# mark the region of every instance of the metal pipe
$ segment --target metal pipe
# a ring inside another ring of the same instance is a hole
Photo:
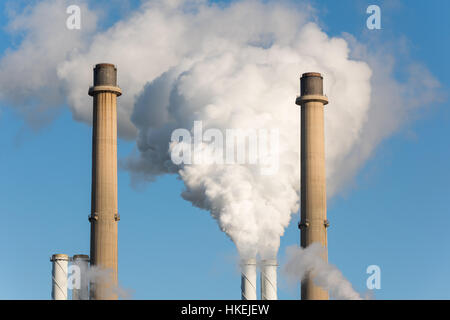
[[[277,269],[278,265],[276,260],[263,260],[261,267],[261,300],[277,300]]]
[[[69,257],[65,254],[53,254],[50,260],[52,263],[52,300],[67,300],[67,285],[68,265]]]
[[[78,254],[80,255],[74,255],[72,259],[72,263],[78,267],[79,271],[79,288],[72,288],[72,300],[89,300],[89,293],[88,289],[89,283],[88,275],[89,267],[89,255]]]
[[[256,300],[257,296],[256,285],[257,281],[256,260],[254,259],[246,259],[241,261],[241,300]]]

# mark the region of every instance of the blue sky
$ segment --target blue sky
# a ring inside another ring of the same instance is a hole
[[[450,156],[450,112],[448,100],[425,108],[415,120],[402,127],[396,134],[383,142],[357,175],[353,184],[329,201],[328,214],[331,224],[328,235],[330,262],[338,267],[358,291],[366,292],[366,267],[373,264],[381,266],[381,289],[374,292],[377,299],[449,299],[450,235],[447,229],[450,222],[449,193],[450,171],[448,167]],[[2,258],[0,265],[0,299],[50,299],[51,269],[49,258],[53,253],[89,254],[89,226],[91,163],[91,128],[85,124],[74,121],[68,108],[64,108],[50,124],[37,131],[29,129],[15,111],[3,102],[0,106],[0,217],[0,251]],[[136,189],[131,187],[129,174],[122,170],[119,174],[119,281],[124,288],[132,290],[134,299],[240,299],[240,283],[235,246],[219,229],[209,213],[196,208],[179,196],[184,186],[175,176],[162,176],[151,184]],[[450,9],[450,2],[442,0],[422,1],[365,1],[361,0],[323,1],[310,1],[317,10],[320,24],[329,35],[338,36],[345,32],[353,35],[368,46],[390,43],[401,66],[401,53],[406,47],[409,58],[424,64],[440,82],[444,91],[448,91],[450,83],[448,79],[450,50],[448,13]],[[382,30],[370,31],[365,28],[366,9],[369,4],[380,4],[382,12]],[[299,242],[298,219],[295,215],[281,242],[281,257],[286,247]],[[279,291],[280,299],[298,299],[299,290],[281,281]],[[2,28],[0,35],[0,49],[2,53],[17,42]],[[119,140],[119,159],[125,158],[134,148],[134,142]],[[111,9],[104,26],[112,25],[123,13]],[[0,25],[6,27],[7,14],[2,9]],[[136,7],[137,1],[130,4],[129,11]],[[395,76],[402,78],[400,70]]]

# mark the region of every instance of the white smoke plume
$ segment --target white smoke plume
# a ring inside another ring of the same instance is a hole
[[[340,300],[362,300],[361,296],[354,290],[351,284],[336,267],[327,263],[322,257],[325,249],[318,243],[314,243],[306,248],[300,248],[296,246],[288,247],[286,251],[287,255],[285,263],[282,270],[289,280],[300,281],[304,280],[306,276],[310,277],[316,285],[322,288],[330,293],[331,297]]]
[[[86,3],[80,3],[80,8],[83,13],[83,32],[73,32],[65,27],[67,18],[66,9],[72,2],[54,0],[38,2],[35,6],[26,6],[21,13],[10,12],[11,20],[7,28],[13,37],[22,38],[16,49],[10,48],[5,51],[0,61],[0,99],[17,111],[33,129],[37,129],[51,121],[58,113],[58,109],[64,104],[67,93],[71,91],[70,87],[63,84],[61,79],[58,75],[58,68],[61,63],[77,53],[86,49],[96,25],[97,16],[87,8]]]
[[[115,285],[112,278],[112,270],[101,268],[97,266],[90,266],[87,271],[86,277],[88,282],[91,286],[96,284],[101,283],[106,286],[106,290],[105,295],[108,296],[112,296],[116,295],[120,299],[129,300],[132,296],[132,290],[124,288],[119,285]]]
[[[165,8],[166,20],[174,20],[181,24],[179,29],[182,34],[197,35],[188,43],[182,41],[185,52],[179,62],[147,85],[137,100],[132,117],[139,133],[138,142],[140,156],[128,160],[127,165],[137,179],[152,179],[154,174],[177,171],[187,187],[182,196],[198,207],[208,210],[235,243],[242,256],[260,255],[263,259],[275,257],[285,228],[290,222],[291,215],[299,209],[299,108],[293,103],[299,90],[299,76],[301,72],[318,71],[325,75],[325,87],[335,110],[328,123],[334,137],[337,132],[340,139],[332,142],[332,152],[327,153],[332,158],[349,150],[357,138],[369,106],[371,70],[367,64],[349,59],[347,43],[342,39],[330,39],[299,10],[280,4],[265,4],[254,1],[243,1],[223,8],[201,5],[195,13],[186,14],[181,8]],[[170,134],[175,128],[192,128],[195,120],[202,120],[204,130],[216,128],[224,132],[228,129],[278,129],[280,138],[279,171],[273,176],[263,176],[254,165],[187,165],[174,169],[167,150]]]
[[[333,196],[348,183],[380,142],[391,135],[404,123],[405,115],[424,101],[433,102],[437,82],[427,71],[402,83],[393,78],[393,64],[385,61],[384,55],[377,56],[367,52],[366,47],[350,36],[330,38],[314,21],[313,10],[306,5],[284,2],[267,2],[247,0],[218,5],[204,1],[162,0],[144,1],[139,10],[102,32],[96,28],[96,13],[82,0],[82,32],[65,30],[65,8],[71,1],[45,0],[12,19],[10,26],[26,32],[19,47],[7,52],[0,61],[0,97],[30,117],[49,107],[68,103],[75,119],[90,123],[92,118],[91,99],[87,94],[87,88],[92,82],[92,66],[99,62],[115,63],[118,67],[118,81],[124,93],[118,104],[119,133],[122,138],[137,140],[137,152],[122,164],[131,174],[134,182],[151,181],[158,174],[177,173],[187,187],[182,196],[196,206],[210,211],[222,230],[235,242],[242,256],[275,257],[284,231],[299,206],[299,108],[293,103],[299,92],[299,77],[303,72],[314,71],[324,74],[324,87],[331,103],[326,106],[325,117],[328,195]],[[172,131],[177,128],[192,129],[195,120],[202,120],[203,129],[279,129],[279,171],[271,176],[261,175],[258,165],[189,165],[175,166],[170,159],[170,140]]]

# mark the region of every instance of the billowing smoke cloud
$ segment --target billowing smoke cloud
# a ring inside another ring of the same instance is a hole
[[[370,104],[370,81],[371,71],[366,63],[349,60],[347,43],[342,39],[330,39],[300,11],[283,5],[247,1],[234,4],[224,9],[201,5],[194,14],[186,14],[181,8],[166,10],[167,20],[180,21],[183,34],[196,34],[193,44],[182,41],[185,52],[179,62],[147,85],[137,100],[132,118],[139,132],[138,143],[140,155],[126,162],[136,179],[153,178],[155,174],[174,171],[167,148],[171,132],[176,128],[192,129],[194,121],[201,119],[204,131],[215,127],[224,133],[227,129],[279,129],[279,171],[274,175],[261,175],[257,165],[185,165],[177,169],[186,186],[183,197],[199,207],[210,211],[222,230],[226,232],[236,244],[241,255],[254,256],[257,252],[264,258],[273,258],[278,250],[280,239],[293,213],[299,209],[299,108],[293,103],[299,90],[299,75],[301,71],[318,71],[325,74],[326,84],[334,112],[327,126],[341,138],[333,142],[331,157],[347,152],[357,138]]]
[[[393,78],[393,65],[384,61],[384,57],[368,53],[364,46],[350,36],[343,38],[330,38],[314,22],[312,11],[307,6],[247,0],[219,6],[203,1],[145,1],[139,11],[104,31],[95,31],[95,14],[82,6],[82,31],[65,31],[65,9],[60,1],[47,0],[40,3],[23,16],[19,16],[10,24],[26,30],[24,40],[16,50],[8,51],[0,62],[0,96],[16,107],[27,105],[26,115],[37,114],[38,110],[63,103],[65,96],[75,119],[89,123],[92,117],[91,102],[86,90],[92,79],[92,66],[99,61],[118,64],[119,84],[124,92],[118,104],[119,134],[126,139],[136,138],[138,151],[123,163],[135,182],[150,181],[158,174],[178,173],[187,187],[182,196],[196,206],[210,211],[222,230],[235,242],[241,255],[271,258],[276,255],[284,230],[299,207],[299,108],[293,103],[299,92],[299,77],[302,72],[315,71],[323,73],[325,90],[331,103],[326,107],[326,144],[328,193],[331,197],[349,181],[381,141],[392,134],[404,121],[404,115],[423,101],[433,102],[433,91],[438,84],[425,70],[420,77],[413,76],[403,84]],[[173,129],[184,128],[193,131],[194,121],[202,121],[203,131],[217,129],[225,133],[226,129],[279,130],[279,170],[273,175],[261,175],[259,164],[217,165],[174,165],[170,159],[170,152],[177,144],[170,141]],[[52,39],[53,34],[62,40],[57,43]]]
[[[20,44],[14,49],[7,49],[0,61],[0,99],[16,109],[33,129],[37,129],[51,120],[58,114],[58,110],[65,101],[65,97],[71,90],[70,85],[66,86],[62,83],[62,79],[58,75],[58,67],[64,61],[86,49],[91,38],[92,33],[95,29],[97,17],[93,12],[89,11],[84,3],[79,4],[83,14],[83,32],[75,32],[66,28],[66,20],[68,16],[65,11],[71,3],[67,1],[52,0],[39,2],[33,7],[29,6],[24,9],[22,13],[11,13],[12,19],[7,28],[11,33],[13,37],[22,37]],[[84,96],[87,89],[82,89]]]
[[[287,260],[282,270],[285,275],[291,280],[298,281],[302,281],[307,276],[312,279],[314,283],[330,293],[331,297],[340,300],[361,300],[361,296],[354,290],[350,282],[346,280],[340,271],[334,266],[329,264],[323,260],[324,248],[318,243],[314,243],[305,249],[294,246],[287,248]]]

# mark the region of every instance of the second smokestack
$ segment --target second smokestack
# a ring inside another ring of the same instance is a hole
[[[118,212],[117,191],[117,97],[122,93],[117,84],[117,68],[111,64],[103,63],[95,65],[94,74],[94,86],[89,89],[89,93],[93,98],[93,124],[92,157],[92,186],[91,215],[89,219],[91,224],[91,266],[109,273],[107,277],[103,277],[91,283],[91,300],[118,299],[117,294],[112,290],[117,287],[118,279],[118,222],[120,218]]]
[[[256,260],[254,259],[247,259],[241,261],[241,296],[242,300],[257,300],[257,294],[256,285],[257,281]]]
[[[263,260],[261,266],[261,300],[277,300],[277,269],[278,265],[276,260]]]
[[[325,162],[324,105],[328,104],[328,99],[323,93],[323,78],[320,73],[312,72],[302,74],[301,81],[301,95],[296,99],[296,104],[301,106],[301,220],[299,227],[301,230],[301,245],[304,249],[313,243],[319,243],[325,248],[327,247],[327,228],[329,224],[327,217],[326,181]],[[301,285],[301,294],[302,300],[328,300],[328,292],[316,285],[309,274]],[[325,250],[323,258],[327,262],[327,251]]]
[[[78,266],[80,275],[79,284],[79,288],[73,288],[72,293],[72,300],[89,300],[89,293],[88,289],[89,283],[88,275],[89,267],[89,256],[81,254],[79,255],[74,255],[72,259],[72,264]]]

